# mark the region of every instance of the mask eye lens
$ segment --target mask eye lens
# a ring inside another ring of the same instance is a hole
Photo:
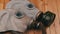
[[[33,8],[33,5],[32,4],[28,4],[28,8]]]

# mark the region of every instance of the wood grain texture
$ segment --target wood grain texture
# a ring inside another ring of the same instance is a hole
[[[2,10],[4,5],[4,1],[2,0],[0,0],[0,10]]]
[[[0,0],[0,10],[3,9],[5,9],[6,4],[10,1],[8,0]]]

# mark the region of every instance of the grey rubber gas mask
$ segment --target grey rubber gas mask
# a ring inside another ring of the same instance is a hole
[[[12,30],[16,31],[23,32],[27,29],[27,25],[31,24],[33,20],[34,20],[36,16],[39,11],[33,4],[26,0],[22,1],[24,0],[19,0],[21,1],[11,1],[7,4],[6,9],[1,11],[0,14],[0,25],[1,23],[0,28],[0,32],[7,31],[8,30]]]
[[[54,20],[56,15],[55,14],[50,12],[51,11],[48,11],[45,13],[42,12],[37,9],[34,5],[34,4],[31,3],[27,0],[13,0],[9,2],[6,6],[5,10],[0,11],[0,32],[8,31],[11,30],[15,31],[24,32],[27,30],[33,29],[38,30],[41,28],[41,31],[42,29],[45,30],[41,27],[49,27],[52,23]],[[33,20],[34,20],[34,21],[33,22]],[[44,32],[42,32],[42,33],[43,33]]]

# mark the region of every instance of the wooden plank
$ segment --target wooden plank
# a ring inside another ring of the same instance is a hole
[[[53,9],[52,9],[52,0],[47,0],[46,5],[48,6],[46,8],[47,8],[47,11],[50,11],[53,12]],[[50,28],[50,34],[55,34],[55,24],[53,23],[49,28]],[[47,32],[48,32],[48,31]],[[48,34],[48,33],[47,33]]]
[[[46,31],[47,34],[52,34],[50,32],[50,28],[47,28]]]
[[[57,6],[58,13],[59,15],[58,14],[59,18],[59,25],[60,23],[60,0],[56,0]]]
[[[4,0],[0,0],[0,3],[4,3]]]
[[[0,10],[2,10],[4,5],[4,0],[0,0]]]
[[[0,4],[0,10],[4,9],[3,8],[3,4],[1,2]]]
[[[48,9],[46,10],[49,10],[54,13],[56,14],[55,25],[50,27],[51,31],[51,34],[59,34],[60,27],[59,24],[59,18],[57,9],[56,2],[55,0],[50,0],[49,2],[51,3],[48,3]],[[56,31],[55,32],[55,30],[56,30]]]
[[[58,18],[59,22],[58,24],[59,24],[58,28],[59,26],[58,34],[60,34],[60,0],[56,0],[56,4],[58,13],[58,17],[59,19]]]
[[[5,9],[6,4],[11,0],[0,0],[0,9]]]

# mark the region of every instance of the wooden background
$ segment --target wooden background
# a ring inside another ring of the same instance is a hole
[[[60,0],[28,0],[33,3],[34,3],[37,8],[41,11],[46,12],[46,11],[50,11],[56,14],[56,18],[53,24],[49,27],[48,27],[46,31],[47,31],[47,34],[60,34],[60,14],[59,16],[60,12]],[[8,4],[9,0],[0,0],[0,10],[3,9],[4,9],[4,8],[7,2]],[[30,31],[32,32],[34,31]],[[32,34],[34,33],[30,33]]]
[[[10,1],[8,0],[0,0],[0,10],[5,9],[6,4]]]

